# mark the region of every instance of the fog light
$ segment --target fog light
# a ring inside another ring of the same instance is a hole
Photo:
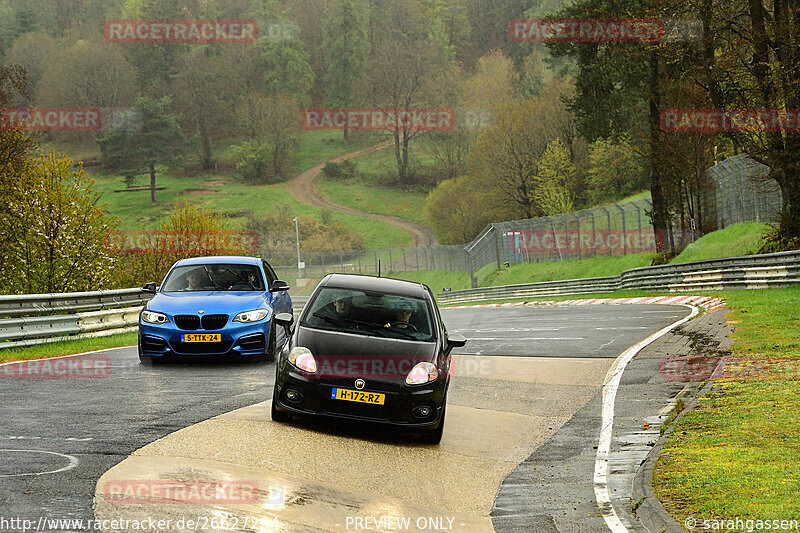
[[[429,417],[432,411],[429,406],[419,406],[412,409],[412,414],[414,417],[423,419]]]
[[[284,397],[288,402],[295,403],[299,403],[302,399],[302,394],[298,391],[294,389],[288,388],[284,393]]]

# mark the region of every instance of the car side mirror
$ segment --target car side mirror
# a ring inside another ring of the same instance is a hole
[[[142,291],[151,293],[155,294],[157,291],[157,287],[156,282],[148,282],[142,287]]]
[[[455,348],[462,347],[467,343],[467,339],[461,335],[457,334],[449,334],[447,339],[447,343],[450,348]]]
[[[290,290],[290,286],[287,282],[280,280],[276,280],[272,282],[270,288],[270,292],[286,291]]]
[[[290,313],[279,313],[274,316],[275,322],[286,330],[287,335],[289,335],[291,326],[294,322],[294,316]]]

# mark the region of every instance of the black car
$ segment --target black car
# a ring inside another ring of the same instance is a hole
[[[291,336],[281,352],[277,368],[272,404],[272,418],[276,421],[288,421],[295,415],[312,415],[384,423],[423,431],[427,443],[439,443],[443,432],[451,356],[450,351],[467,343],[464,337],[447,332],[430,289],[422,284],[385,278],[331,273],[318,284],[295,324],[292,315],[284,313],[276,316],[276,322],[291,332]]]

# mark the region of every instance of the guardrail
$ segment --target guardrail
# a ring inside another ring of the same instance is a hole
[[[444,292],[437,296],[440,305],[464,303],[496,299],[510,299],[609,292],[621,289],[639,289],[663,291],[714,290],[737,288],[751,289],[786,286],[800,283],[800,250],[770,254],[736,257],[631,269],[616,276],[554,281]],[[21,346],[67,339],[135,331],[138,326],[138,315],[142,305],[153,296],[139,289],[24,295],[0,295],[0,348]],[[292,299],[296,311],[303,307],[309,297],[297,296]]]
[[[100,336],[136,331],[138,327],[138,316],[142,306],[154,295],[137,288],[129,289],[87,292],[16,295],[0,295],[0,349],[71,339]],[[305,295],[292,298],[296,312],[309,300]]]
[[[143,304],[153,296],[138,289],[130,289],[69,293],[57,293],[18,295],[0,295],[0,348],[17,347],[72,338],[99,336],[135,331],[138,325],[138,314]]]
[[[752,289],[787,286],[800,283],[800,250],[767,254],[735,257],[630,269],[617,276],[554,281],[443,292],[437,296],[438,302],[443,305],[501,299],[512,299],[533,297],[611,292],[622,289],[637,289],[674,292],[695,290]]]

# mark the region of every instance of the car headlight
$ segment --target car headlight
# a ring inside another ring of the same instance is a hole
[[[158,324],[163,324],[171,321],[169,319],[165,314],[144,310],[141,315],[142,320],[149,323]]]
[[[258,309],[239,313],[233,319],[233,321],[238,322],[245,323],[256,322],[262,320],[267,317],[269,313],[268,309],[260,308],[262,309]]]
[[[289,362],[296,367],[308,373],[316,373],[317,369],[316,362],[310,350],[304,347],[295,347],[290,352],[288,358]]]
[[[427,362],[420,362],[410,371],[406,378],[406,383],[409,385],[417,385],[427,383],[436,380],[438,377],[438,370],[434,364]]]

